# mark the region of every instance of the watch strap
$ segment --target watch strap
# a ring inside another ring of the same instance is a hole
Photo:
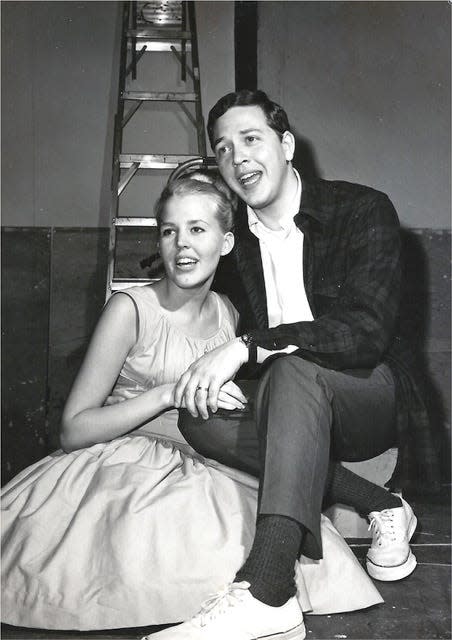
[[[253,338],[250,334],[246,333],[239,337],[243,343],[247,347],[248,351],[248,364],[254,367],[257,365],[257,346]]]

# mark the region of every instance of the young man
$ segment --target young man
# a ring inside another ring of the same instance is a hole
[[[406,431],[410,419],[411,442],[427,438],[425,413],[397,337],[400,278],[400,245],[398,217],[387,196],[367,187],[343,182],[305,181],[292,166],[295,142],[284,110],[260,91],[242,91],[222,97],[209,113],[208,132],[221,175],[240,200],[237,216],[235,249],[217,272],[216,288],[228,294],[240,313],[243,335],[203,356],[182,376],[175,393],[176,406],[187,406],[179,425],[193,448],[226,464],[249,471],[260,478],[256,534],[251,552],[227,593],[191,621],[151,637],[196,640],[303,639],[306,633],[296,595],[293,566],[301,551],[311,558],[321,558],[320,515],[323,500],[346,503],[369,516],[374,537],[366,560],[369,573],[379,580],[397,580],[410,574],[417,564],[408,543],[416,527],[416,518],[410,506],[399,497],[355,475],[332,461],[371,459],[396,443],[402,449],[393,483],[403,482],[407,469]],[[256,370],[257,382],[251,384],[252,412],[217,412],[217,391],[246,363]],[[419,457],[418,472],[427,475],[427,467]],[[410,413],[410,406],[416,407],[417,422]]]

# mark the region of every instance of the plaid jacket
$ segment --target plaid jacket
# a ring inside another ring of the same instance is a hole
[[[438,487],[437,464],[428,417],[414,373],[416,368],[409,349],[400,336],[398,324],[401,274],[400,238],[398,216],[387,195],[368,187],[345,182],[320,180],[309,182],[303,180],[301,205],[294,221],[304,234],[303,264],[304,285],[314,320],[268,327],[266,293],[258,239],[249,230],[245,203],[239,203],[235,226],[236,242],[233,252],[221,260],[213,288],[227,294],[239,312],[241,320],[239,331],[251,333],[258,345],[271,350],[284,348],[291,343],[299,348],[294,354],[323,366],[338,370],[375,367],[381,361],[387,362],[395,376],[397,401],[398,463],[390,483],[391,487],[432,491]]]

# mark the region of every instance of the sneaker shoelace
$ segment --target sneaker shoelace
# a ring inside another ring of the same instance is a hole
[[[374,512],[370,521],[368,529],[376,539],[378,546],[383,546],[385,542],[394,542],[397,540],[396,531],[394,525],[394,515],[392,509],[388,509],[380,512]]]
[[[215,594],[212,595],[202,604],[200,612],[194,617],[194,621],[199,622],[200,626],[205,626],[207,623],[226,612],[227,609],[236,605],[243,600],[245,593],[250,586],[247,582],[242,582],[238,583],[233,583],[228,585]]]

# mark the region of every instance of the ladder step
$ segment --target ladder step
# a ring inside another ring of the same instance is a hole
[[[131,279],[132,278],[126,278],[116,277],[112,279],[112,284],[117,284],[130,283],[131,285],[135,283],[142,283],[153,282],[157,280],[154,278],[139,278],[139,277]]]
[[[109,288],[111,293],[116,291],[120,291],[134,286],[142,286],[153,283],[157,282],[160,278],[146,278],[148,279],[140,278],[135,278],[131,280],[125,279],[113,279],[110,284]]]
[[[151,101],[161,101],[194,102],[196,101],[197,97],[196,93],[168,92],[149,92],[129,91],[125,91],[121,94],[124,100]]]
[[[156,227],[157,225],[156,219],[152,217],[117,217],[113,219],[113,226],[133,226],[152,227]]]
[[[192,36],[191,31],[182,31],[175,29],[149,28],[142,28],[138,29],[128,29],[127,34],[130,38],[153,40],[191,40]]]
[[[146,46],[146,50],[145,53],[158,52],[171,52],[172,48],[178,51],[182,51],[181,41],[175,40],[150,40],[143,39],[141,40],[135,40],[135,49],[138,53],[142,50],[143,46]],[[187,42],[185,45],[185,52],[191,52],[191,42]]]
[[[173,169],[177,167],[182,163],[199,158],[199,155],[183,155],[161,154],[119,154],[120,168],[129,168],[135,163],[139,163],[139,169]]]

